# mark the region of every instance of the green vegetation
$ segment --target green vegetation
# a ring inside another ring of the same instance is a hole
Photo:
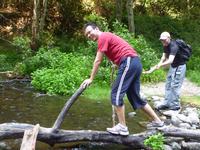
[[[2,54],[0,56],[0,63],[1,61],[0,66],[0,71],[2,71],[11,70],[13,67],[10,60],[8,59],[10,58],[6,55]],[[9,63],[7,62],[9,61]]]
[[[40,69],[38,69],[32,73],[32,84],[36,89],[40,90],[45,91],[51,94],[69,94],[73,93],[82,81],[86,78],[88,73],[88,69],[86,68],[91,68],[91,61],[89,61],[90,57],[78,56],[79,55],[69,54],[63,54],[60,52],[53,49],[53,50],[39,54],[36,55],[36,57],[40,57],[38,63],[47,63]],[[54,56],[51,55],[54,54]]]
[[[84,96],[90,99],[95,100],[106,100],[110,99],[110,91],[111,93],[110,89],[111,90],[110,86],[107,85],[103,86],[103,87],[96,84],[92,84],[91,86],[87,88],[88,89],[84,91],[83,96]]]
[[[13,69],[15,66],[17,62],[21,61],[21,57],[16,50],[16,47],[13,46],[8,43],[4,43],[6,42],[0,40],[0,63],[1,61],[0,66],[0,70],[1,72],[5,71],[9,71],[13,70]],[[4,48],[7,47],[6,49]]]
[[[47,23],[48,30],[46,30],[42,33],[38,43],[38,47],[35,51],[31,50],[31,39],[28,32],[22,36],[16,36],[13,40],[17,50],[13,53],[1,53],[0,58],[1,63],[0,67],[2,71],[13,70],[20,75],[29,75],[32,79],[32,85],[38,90],[49,93],[66,95],[71,94],[77,89],[84,79],[89,77],[96,51],[97,46],[95,42],[89,41],[85,38],[81,30],[84,22],[93,21],[98,23],[103,31],[111,31],[128,41],[137,51],[141,59],[143,65],[143,69],[147,70],[158,62],[163,52],[161,43],[158,39],[161,32],[166,30],[170,32],[173,38],[182,38],[188,43],[192,45],[193,50],[193,54],[187,66],[187,77],[192,81],[200,85],[199,73],[200,67],[199,63],[200,59],[199,55],[200,53],[199,41],[200,37],[199,32],[200,27],[198,19],[194,18],[192,21],[188,14],[184,14],[185,4],[184,2],[180,3],[177,9],[175,2],[171,3],[171,7],[167,9],[169,1],[163,0],[163,3],[150,3],[147,0],[145,5],[137,4],[135,9],[136,13],[134,16],[135,28],[135,34],[129,32],[127,25],[126,26],[127,18],[122,18],[121,22],[117,21],[112,13],[115,9],[112,2],[102,3],[102,7],[108,4],[103,11],[108,13],[105,9],[112,10],[110,17],[92,11],[92,7],[86,6],[88,10],[83,9],[80,2],[76,2],[77,6],[73,5],[69,10],[73,8],[75,12],[68,12],[71,17],[63,15],[63,20],[49,24]],[[94,87],[108,87],[110,84],[111,68],[110,62],[105,58],[94,81]],[[151,74],[146,74],[141,76],[142,83],[164,81],[166,77],[166,72],[164,69],[160,69]],[[74,21],[71,27],[69,23],[65,28],[64,24],[69,21],[67,17]],[[62,8],[69,7],[66,3],[60,1]],[[81,15],[76,19],[74,15],[77,10]],[[156,6],[160,12],[154,10],[154,6]],[[191,17],[195,17],[193,10],[191,13]],[[61,9],[62,13],[66,12],[67,9]],[[59,6],[52,1],[52,4],[55,4],[55,8]],[[165,9],[160,9],[164,5],[166,5]],[[68,0],[69,5],[73,3]],[[80,20],[80,24],[75,24]],[[65,32],[65,30],[70,30],[70,32]],[[140,9],[139,5],[144,7]],[[180,13],[175,15],[176,11]],[[192,2],[191,5],[195,5]],[[53,10],[51,13],[55,13]]]
[[[151,148],[153,150],[164,150],[164,138],[163,134],[159,133],[157,134],[149,136],[147,139],[146,138],[144,142],[145,146],[147,146]]]
[[[32,79],[32,84],[36,89],[52,94],[65,94],[63,95],[71,94],[77,89],[84,79],[89,77],[92,66],[93,60],[95,56],[96,47],[96,43],[90,41],[85,45],[81,44],[81,46],[77,43],[71,46],[72,50],[68,50],[68,53],[64,52],[64,50],[58,47],[52,48],[47,48],[46,46],[42,46],[35,54],[34,56],[30,56],[29,50],[26,45],[29,40],[21,38],[16,38],[15,42],[17,46],[21,46],[24,58],[22,62],[16,65],[15,70],[18,74],[27,75],[31,75]],[[149,68],[152,62],[157,63],[158,59],[155,52],[145,40],[143,36],[133,39],[133,36],[129,32],[125,26],[116,21],[113,25],[114,32],[124,38],[137,49],[141,59],[145,68]],[[105,59],[102,64],[100,68],[97,76],[94,82],[99,86],[103,86],[110,85],[110,74],[111,70],[109,60]],[[160,81],[165,79],[165,73],[162,69],[150,75],[142,76],[142,81],[147,82],[153,82]],[[61,41],[59,45],[63,45]],[[73,50],[76,49],[76,51]]]
[[[57,37],[54,41],[50,38],[50,43],[57,46],[49,49],[48,45],[48,41],[44,42],[40,49],[33,55],[30,50],[29,45],[30,40],[26,37],[16,37],[14,40],[15,46],[20,47],[20,55],[23,61],[22,61],[15,66],[15,70],[18,74],[23,75],[31,75],[32,79],[32,85],[37,89],[48,93],[55,94],[60,94],[64,95],[71,94],[77,89],[84,79],[89,77],[96,51],[96,42],[82,40],[82,38],[71,38],[64,36],[59,40]],[[158,62],[162,53],[162,47],[158,39],[158,37],[161,31],[158,32],[157,28],[153,26],[158,18],[158,17],[152,18],[151,17],[151,22],[143,23],[144,17],[137,16],[138,22],[142,22],[139,29],[149,30],[142,35],[138,35],[134,39],[134,35],[129,32],[126,25],[122,24],[117,21],[113,22],[112,26],[109,28],[105,18],[92,14],[89,20],[94,20],[100,23],[106,31],[111,31],[127,40],[137,51],[140,56],[143,66],[145,70],[149,69],[150,67]],[[102,64],[96,77],[94,82],[96,86],[94,87],[105,87],[110,85],[111,66],[108,60],[105,58]],[[199,85],[198,71],[200,67],[198,62],[200,59],[198,56],[194,56],[198,53],[198,47],[196,50],[194,46],[193,51],[192,61],[189,61],[188,66],[188,70],[187,74],[188,78],[195,82]],[[166,77],[166,73],[164,69],[160,69],[151,74],[147,75],[142,75],[141,79],[143,83],[164,81]],[[161,28],[162,24],[167,21],[172,24],[171,27],[179,23],[172,19],[166,18],[163,17],[156,26]],[[177,25],[177,30],[173,33],[186,34],[185,32],[180,32],[182,27]],[[3,63],[6,61],[6,57],[2,56],[1,58]],[[193,41],[192,45],[196,45],[196,41]],[[150,17],[144,18],[148,21]],[[195,32],[190,32],[193,34],[197,36]],[[47,37],[52,37],[47,34]],[[171,31],[173,29],[167,29]]]
[[[181,101],[182,99],[183,103],[186,103],[194,106],[198,106],[199,108],[200,104],[200,96],[184,96],[186,97],[181,97]]]

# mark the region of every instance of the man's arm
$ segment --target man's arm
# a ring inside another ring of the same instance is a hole
[[[160,68],[161,67],[166,66],[172,63],[175,57],[174,55],[169,55],[169,56],[168,60],[167,58],[166,55],[167,57],[166,53],[163,53],[162,58],[161,56],[160,62],[156,65],[152,67],[151,68],[150,70],[142,72],[146,74],[147,74],[151,73],[156,70]]]
[[[162,64],[165,60],[166,62],[167,56],[166,58],[166,53],[163,53],[159,63],[157,64]]]
[[[169,58],[164,60],[162,63],[161,61],[156,65],[156,69],[160,69],[158,68],[162,67],[172,64],[173,61],[175,57],[175,55],[169,55]]]
[[[90,85],[92,82],[98,70],[100,64],[101,64],[103,57],[103,53],[98,51],[96,55],[96,57],[93,63],[93,67],[90,75],[90,78],[83,81],[84,82],[80,85],[84,88]]]
[[[156,69],[160,69],[158,68],[162,67],[172,64],[174,60],[176,54],[179,49],[178,45],[176,43],[172,42],[171,46],[170,44],[170,51],[171,49],[170,54],[168,58],[167,60],[166,58],[166,60],[162,62],[157,65]]]

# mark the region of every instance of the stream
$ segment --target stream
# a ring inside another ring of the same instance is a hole
[[[1,81],[0,88],[0,123],[8,123],[12,122],[33,124],[34,125],[38,123],[44,127],[52,127],[58,115],[62,109],[65,103],[69,98],[64,96],[53,96],[45,94],[40,93],[34,90],[29,82],[25,80],[5,80],[5,79]],[[97,100],[87,99],[84,95],[79,97],[77,101],[73,105],[66,116],[62,124],[61,128],[67,130],[96,130],[105,131],[106,128],[112,126],[112,110],[111,105],[109,100]],[[127,124],[129,128],[130,133],[132,134],[141,132],[145,130],[145,127],[142,126],[143,122],[148,121],[148,117],[140,110],[136,111],[136,115],[133,117],[131,117],[127,114],[133,111],[126,99],[126,114]],[[13,149],[20,149],[21,139],[15,140],[9,140],[12,142],[6,141],[7,147]],[[100,143],[92,144],[86,145],[78,144],[76,148],[86,147],[86,149],[94,147],[101,147],[106,145]],[[50,148],[49,146],[42,143],[37,142],[36,149],[41,150]],[[66,148],[61,148],[63,150]]]

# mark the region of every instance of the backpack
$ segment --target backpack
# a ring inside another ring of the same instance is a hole
[[[179,52],[181,56],[184,60],[188,61],[192,54],[192,50],[191,46],[181,39],[176,39],[176,43],[178,44],[179,48]]]

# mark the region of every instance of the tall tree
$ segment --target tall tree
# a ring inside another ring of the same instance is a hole
[[[39,37],[38,32],[38,9],[40,0],[34,0],[33,16],[32,21],[32,33],[31,44],[31,48],[32,50],[36,50],[38,46],[38,41]]]
[[[134,21],[133,6],[133,0],[127,0],[126,6],[127,8],[128,22],[129,31],[132,33],[135,33],[135,26]]]
[[[187,13],[189,19],[190,17],[190,0],[187,0],[187,9],[188,15]]]
[[[45,20],[47,12],[47,6],[48,0],[43,0],[42,3],[42,7],[39,6],[41,6],[40,4],[40,0],[34,0],[33,14],[32,25],[32,32],[31,45],[31,49],[35,51],[39,46],[39,42],[43,33],[43,31],[45,24]],[[42,10],[44,11],[41,11]]]
[[[115,8],[116,13],[116,17],[119,22],[121,22],[122,18],[122,0],[115,0],[116,6],[116,10]]]
[[[43,31],[45,24],[45,20],[47,12],[47,6],[48,0],[43,0],[43,13],[41,15],[39,27],[40,34],[44,33],[43,32]]]

